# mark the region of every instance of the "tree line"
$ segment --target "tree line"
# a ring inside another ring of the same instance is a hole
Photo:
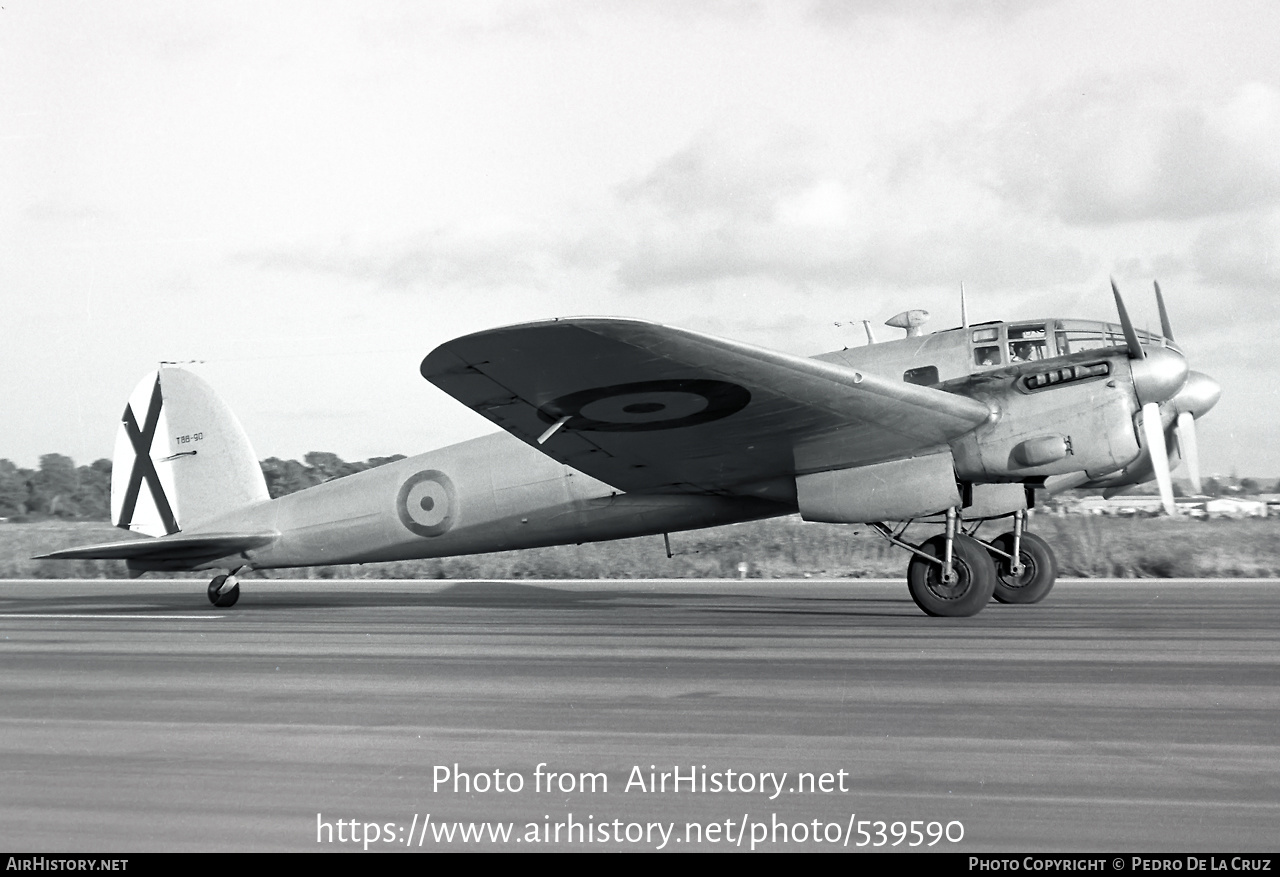
[[[37,469],[20,468],[8,459],[0,459],[0,518],[16,521],[49,519],[109,520],[112,462],[104,457],[89,465],[76,466],[71,457],[56,453],[41,456]],[[270,496],[276,498],[314,485],[403,459],[404,455],[371,458],[362,462],[347,462],[331,452],[309,452],[302,462],[272,457],[259,461]]]
[[[6,459],[0,459],[0,518],[12,521],[51,519],[109,520],[112,462],[102,458],[89,465],[76,466],[70,457],[56,453],[41,456],[37,470],[21,468]],[[404,458],[399,454],[386,457],[374,457],[362,462],[347,462],[332,452],[313,452],[306,453],[302,462],[272,457],[259,461],[270,496],[274,498]],[[1260,479],[1210,478],[1204,481],[1204,494],[1212,497],[1248,495],[1269,492],[1280,493],[1280,481],[1273,485]],[[1174,493],[1182,494],[1182,486],[1177,484]]]

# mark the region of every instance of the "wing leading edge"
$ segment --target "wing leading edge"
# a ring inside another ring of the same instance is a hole
[[[754,486],[782,478],[912,456],[942,446],[988,419],[989,409],[975,400],[826,363],[662,325],[627,319],[583,318],[524,324],[468,335],[443,344],[423,359],[422,376],[504,429],[559,461],[627,492],[758,494]]]

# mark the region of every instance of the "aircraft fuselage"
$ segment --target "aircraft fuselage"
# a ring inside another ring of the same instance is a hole
[[[438,557],[629,537],[698,528],[796,512],[795,481],[760,491],[745,485],[738,495],[626,493],[561,463],[507,433],[496,433],[389,464],[235,512],[234,528],[280,533],[272,544],[201,564],[201,568],[233,567],[270,568]],[[1124,466],[1140,453],[1132,423],[1137,406],[1124,378],[1127,366],[1123,350],[1113,346],[1119,327],[1086,321],[1044,320],[960,328],[838,351],[814,357],[846,368],[933,386],[985,402],[994,411],[991,421],[951,445],[957,477],[974,482],[1037,482],[1047,476],[1090,468],[1104,473]],[[1012,346],[1028,338],[1036,345],[1028,361],[1010,362]],[[201,532],[225,530],[232,522],[215,520],[200,524]],[[1071,342],[1087,349],[1069,353]],[[176,568],[162,562],[146,568]]]
[[[600,541],[706,527],[788,513],[793,509],[752,497],[626,494],[555,461],[506,433],[496,433],[405,459],[258,504],[200,526],[200,531],[215,532],[225,529],[275,531],[281,535],[270,545],[200,564],[197,568],[277,568],[453,556],[570,543]],[[187,567],[168,563],[133,564],[136,568],[174,569]]]

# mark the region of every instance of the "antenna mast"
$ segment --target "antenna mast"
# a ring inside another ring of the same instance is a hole
[[[965,297],[964,284],[961,280],[960,287],[960,303],[962,328],[968,328],[966,302]]]

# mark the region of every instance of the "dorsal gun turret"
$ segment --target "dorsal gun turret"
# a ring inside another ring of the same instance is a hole
[[[919,336],[923,334],[921,328],[928,319],[930,314],[925,310],[919,309],[911,309],[898,314],[886,321],[885,325],[905,330],[907,337]]]

